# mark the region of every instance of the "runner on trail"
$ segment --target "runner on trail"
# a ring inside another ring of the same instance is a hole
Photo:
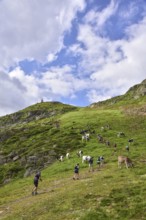
[[[34,187],[32,191],[32,195],[37,195],[38,183],[40,179],[42,182],[41,176],[41,172],[39,171],[35,174],[34,181]]]

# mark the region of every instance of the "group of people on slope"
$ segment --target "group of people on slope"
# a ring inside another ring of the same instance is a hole
[[[103,156],[99,156],[97,159],[96,163],[98,166],[99,169],[103,164],[104,158]],[[93,171],[93,158],[92,156],[88,162],[89,162],[89,172]]]
[[[34,182],[34,187],[32,191],[32,195],[37,195],[37,192],[39,180],[42,181],[41,174],[41,172],[40,171],[36,172],[36,173],[34,177],[33,184]],[[79,168],[79,163],[77,163],[74,168],[74,174],[73,179],[75,180],[79,180],[79,170],[80,166]],[[92,156],[88,162],[89,164],[89,172],[92,171],[93,171],[93,158]],[[104,159],[103,156],[102,156],[98,157],[98,158],[96,162],[99,167],[100,167]]]
[[[74,174],[73,179],[76,180],[77,179],[78,181],[79,177],[79,163],[77,163],[74,168]],[[99,168],[103,165],[104,158],[105,157],[101,156],[100,157],[99,156],[97,160],[96,163],[97,164]],[[93,157],[92,156],[88,162],[89,164],[89,172],[93,172]]]

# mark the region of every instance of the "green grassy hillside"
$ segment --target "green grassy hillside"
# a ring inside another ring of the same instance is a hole
[[[75,149],[70,142],[68,145],[68,139],[72,139],[75,134],[71,129],[67,130],[64,129],[61,120],[62,115],[76,111],[77,113],[79,108],[72,106],[56,102],[50,102],[45,103],[40,103],[36,104],[14,114],[8,115],[0,118],[0,181],[0,185],[14,178],[19,177],[23,177],[26,171],[30,170],[32,173],[35,169],[42,168],[55,161],[57,156],[65,152],[67,148]],[[77,141],[73,142],[77,144]]]
[[[12,115],[1,118],[1,145],[0,144],[1,157],[4,161],[4,156],[9,160],[0,166],[1,171],[0,206],[0,219],[11,220],[29,219],[48,220],[64,220],[89,220],[108,219],[133,220],[146,219],[146,188],[145,184],[146,178],[146,129],[145,102],[135,102],[133,108],[131,104],[125,102],[123,106],[118,106],[114,108],[80,108],[64,105],[60,103],[55,103],[56,111],[51,103],[51,111],[48,105],[50,103],[44,103],[36,104],[42,107],[41,117],[37,118],[40,114],[34,117],[32,111],[38,111],[37,105],[32,107],[19,113],[21,115],[18,121],[16,113],[14,121],[12,123]],[[82,164],[81,158],[77,158],[76,151],[81,149],[86,154],[94,156],[94,172],[88,172],[88,164]],[[127,169],[123,166],[120,170],[117,165],[117,155],[122,155],[129,156],[132,160],[134,164],[134,168]],[[38,195],[34,196],[30,195],[32,194],[34,171],[41,168],[43,181],[39,183]],[[80,164],[80,180],[72,180],[74,167],[77,162]],[[90,130],[90,140],[82,143],[80,130]],[[105,163],[103,167],[99,169],[96,164],[96,160],[99,155],[103,155],[105,159]],[[64,155],[69,151],[72,157],[68,160],[65,158],[64,162],[59,162],[55,157],[62,154]],[[35,156],[38,158],[35,164],[23,163],[23,159]],[[125,147],[131,137],[135,141],[129,145],[130,151],[126,152]],[[24,174],[29,167],[33,170],[30,176],[24,177]],[[101,134],[105,142],[100,144],[97,138],[97,134]],[[125,137],[118,137],[118,132],[124,132]],[[117,143],[117,151],[114,153],[114,143]],[[11,179],[9,183],[3,185],[4,181]],[[49,115],[48,112],[43,114],[44,108],[49,110]],[[106,140],[110,142],[110,147],[105,144]],[[18,159],[14,160],[17,155]],[[133,111],[136,107],[137,111]],[[13,156],[9,154],[13,152]],[[44,160],[47,156],[47,161]],[[106,128],[101,130],[102,127]]]

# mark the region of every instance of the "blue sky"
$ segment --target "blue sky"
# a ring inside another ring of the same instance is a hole
[[[146,33],[146,0],[61,0],[38,0],[34,1],[26,0],[0,0],[0,49],[0,116],[12,113],[39,102],[43,99],[45,101],[59,101],[68,104],[79,106],[86,106],[99,101],[108,99],[112,97],[124,94],[130,87],[143,81],[146,77],[146,49],[145,45]]]

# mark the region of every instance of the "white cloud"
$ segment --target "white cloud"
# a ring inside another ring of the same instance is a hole
[[[86,14],[84,22],[90,24],[95,24],[97,28],[96,30],[99,30],[106,22],[110,17],[114,15],[114,14],[117,10],[118,6],[117,2],[113,0],[111,0],[110,4],[107,7],[100,11],[101,10],[96,11],[94,10],[88,11],[90,12]]]
[[[55,54],[51,53],[49,53],[47,57],[47,61],[50,62],[54,61],[57,57]]]
[[[67,64],[68,58],[66,58],[66,65],[50,67],[44,72],[31,73],[31,75],[27,75],[19,67],[7,74],[0,72],[0,115],[11,113],[37,102],[42,98],[46,101],[63,99],[70,100],[76,98],[77,93],[84,93],[90,103],[104,100],[117,95],[123,94],[132,86],[142,81],[146,77],[145,73],[146,65],[145,59],[146,55],[145,39],[146,33],[146,18],[130,26],[125,29],[124,38],[120,40],[110,40],[110,38],[102,36],[101,33],[104,32],[106,25],[112,16],[119,12],[119,9],[116,1],[111,1],[107,8],[99,12],[94,10],[89,12],[79,25],[78,30],[77,43],[68,47],[68,57],[72,51],[73,58],[77,58],[78,62],[71,65]],[[58,51],[64,47],[63,42],[63,38],[65,31],[70,31],[72,18],[75,18],[77,10],[82,10],[85,6],[84,0],[76,0],[72,1],[68,0],[61,1],[57,0],[40,0],[36,1],[22,0],[11,0],[0,1],[0,21],[1,25],[0,32],[0,58],[2,67],[8,67],[13,63],[25,59],[38,59],[36,60],[51,62],[57,59]],[[130,14],[120,13],[121,18],[126,18],[133,17],[136,12],[136,9],[132,4]]]
[[[75,52],[76,54],[81,56],[80,68],[84,75],[88,74],[99,69],[107,63],[108,63],[110,58],[111,63],[112,62],[117,62],[123,58],[123,54],[120,49],[119,51],[120,45],[121,47],[120,42],[111,42],[109,39],[98,36],[95,31],[93,27],[88,24],[86,25],[80,25],[78,39],[81,42],[85,45],[85,49],[81,49],[78,45],[70,47],[70,51]]]
[[[63,37],[64,31],[69,30],[71,26],[71,22],[74,17],[77,10],[82,10],[84,7],[84,0],[73,0],[75,1],[66,0],[62,1],[58,0],[49,1],[51,0],[36,0],[38,1],[23,0],[19,1],[19,0],[7,0],[3,1],[0,1],[0,22],[1,26],[0,31],[0,54],[1,66],[6,68],[15,62],[25,59],[36,59],[42,61],[46,60],[47,54],[53,54],[60,50],[63,45]]]
[[[132,86],[136,84],[141,82],[146,76],[145,72],[146,66],[145,58],[146,56],[145,38],[146,34],[146,17],[143,20],[136,24],[129,26],[125,31],[127,37],[120,40],[111,40],[107,38],[100,37],[95,31],[94,27],[88,24],[80,25],[78,39],[80,42],[84,44],[85,49],[76,47],[76,53],[81,56],[81,60],[79,65],[81,69],[80,68],[80,73],[82,77],[86,74],[90,79],[90,85],[91,91],[88,92],[89,101],[98,99],[97,101],[105,99],[105,97],[111,97],[123,94]]]
[[[89,82],[83,79],[77,78],[71,73],[75,67],[66,65],[62,67],[53,67],[49,70],[45,72],[38,75],[27,75],[19,68],[15,69],[8,74],[0,73],[0,115],[9,114],[9,113],[17,111],[35,103],[39,102],[42,98],[46,101],[53,101],[62,99],[60,98],[65,98],[72,99],[76,98],[76,93],[83,90],[89,86]]]
[[[9,75],[6,74],[1,72],[0,75],[0,115],[8,114],[19,110],[25,107],[35,103],[41,99],[41,94],[37,85],[37,80],[32,76],[27,76],[23,71],[18,68],[14,69]]]
[[[100,95],[100,92],[98,92],[95,90],[91,90],[87,92],[87,95],[86,95],[90,103],[92,103],[97,102],[103,100],[101,101],[109,99],[111,97],[107,95],[103,96],[105,95]]]
[[[63,46],[63,37],[65,32],[70,31],[72,19],[74,19],[77,11],[83,10],[85,6],[85,0],[73,0],[75,1],[66,0],[62,1],[58,0],[39,0],[35,1],[23,0],[5,0],[0,2],[0,21],[1,25],[0,32],[0,58],[1,64],[0,69],[8,72],[9,67],[20,61],[25,59],[30,60],[38,60],[42,62],[46,61],[50,62],[56,59],[56,54]],[[62,80],[60,84],[55,78],[51,82],[50,88],[47,83],[44,83],[45,87],[42,89],[43,77],[41,79],[33,73],[31,75],[27,75],[18,67],[8,74],[7,75],[2,71],[0,74],[0,115],[7,114],[23,108],[36,102],[45,97],[46,100],[50,100],[54,99],[63,95],[67,96],[67,90],[73,97],[73,90],[68,83]],[[60,93],[55,91],[62,86],[62,92]]]
[[[30,75],[25,75],[25,74],[21,69],[17,68],[16,69],[9,73],[9,76],[12,81],[16,81],[18,86],[20,86],[24,88],[25,89],[21,92],[25,91],[23,92],[26,92],[21,95],[25,94],[24,95],[26,99],[28,96],[30,100],[30,96],[31,97],[35,99],[35,97],[38,97],[39,93],[39,91],[37,85],[37,78],[34,77],[36,76]]]
[[[44,86],[42,86],[43,88],[45,87],[49,90],[52,95],[52,96],[61,97],[75,97],[75,93],[84,89],[88,86],[88,82],[84,79],[80,79],[78,78],[73,74],[72,73],[74,67],[66,65],[61,68],[62,67],[54,67],[52,68],[48,71],[42,74],[42,77],[39,82]]]
[[[126,6],[124,5],[122,9],[120,7],[120,10],[118,12],[119,18],[120,16],[121,22],[123,22],[121,21],[131,23],[132,20],[135,19],[136,16],[141,15],[139,16],[144,15],[146,15],[146,6],[143,1],[139,2],[139,4],[138,6],[137,4],[138,2],[136,1],[129,1],[129,2]],[[143,11],[140,10],[143,9]]]

